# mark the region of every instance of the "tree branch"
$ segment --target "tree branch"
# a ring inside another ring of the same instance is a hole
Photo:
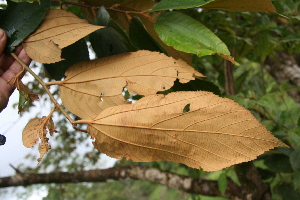
[[[36,174],[24,173],[13,176],[0,178],[0,188],[18,186],[26,186],[35,184],[62,183],[94,182],[105,182],[109,180],[121,180],[126,178],[130,178],[139,180],[143,180],[164,185],[168,187],[178,189],[188,193],[202,194],[208,196],[222,196],[219,190],[217,181],[207,180],[185,176],[159,170],[155,168],[150,168],[138,166],[132,167],[116,167],[107,169],[73,172],[59,172],[44,174]],[[242,193],[242,189],[238,186],[230,179],[228,179],[228,186],[225,194],[223,197],[231,199],[241,199]]]

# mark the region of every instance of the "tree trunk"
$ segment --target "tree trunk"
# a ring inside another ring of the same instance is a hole
[[[26,186],[35,184],[64,183],[93,182],[105,182],[109,180],[120,180],[128,178],[143,180],[164,185],[168,187],[173,188],[189,193],[201,194],[208,196],[220,196],[230,199],[234,199],[238,200],[242,199],[242,188],[237,185],[230,179],[228,179],[228,184],[225,195],[222,196],[218,188],[218,181],[207,180],[200,178],[193,178],[163,171],[155,168],[150,168],[138,166],[133,167],[118,167],[100,170],[96,170],[73,172],[60,172],[45,174],[38,174],[20,173],[14,176],[0,178],[0,188],[16,186]]]

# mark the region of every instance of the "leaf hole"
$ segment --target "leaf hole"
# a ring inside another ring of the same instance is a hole
[[[104,97],[104,93],[101,93],[100,96],[100,101],[104,101],[102,97],[103,95]]]
[[[183,109],[183,113],[189,112],[190,110],[190,104],[187,104]]]

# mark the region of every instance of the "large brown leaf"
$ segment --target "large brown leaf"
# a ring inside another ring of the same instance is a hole
[[[39,28],[23,42],[23,46],[25,50],[29,57],[38,62],[43,63],[52,63],[57,62],[61,60],[61,49],[74,43],[78,40],[84,37],[94,31],[104,27],[89,24],[87,21],[79,18],[75,15],[71,13],[64,10],[49,10],[45,18]]]
[[[250,11],[257,12],[277,13],[276,9],[270,0],[215,0],[211,2],[200,7],[203,8],[214,9],[218,9],[228,11],[233,11],[246,12]]]
[[[160,160],[165,160],[182,163],[193,168],[202,168],[206,171],[215,171],[239,163],[252,160],[266,151],[277,146],[287,146],[280,142],[262,125],[255,119],[249,111],[233,101],[229,99],[219,97],[209,92],[200,91],[194,92],[188,92],[181,92],[171,93],[166,96],[162,95],[152,95],[142,98],[134,104],[117,106],[106,109],[93,120],[89,122],[88,133],[95,139],[94,146],[101,152],[115,158],[120,158],[124,156],[128,159],[138,162],[148,162]],[[189,106],[188,112],[182,112]]]
[[[173,86],[175,80],[178,78],[181,83],[185,83],[195,79],[195,77],[202,77],[204,76],[195,70],[183,61],[177,60],[160,53],[142,50],[142,51],[120,54],[91,61],[86,61],[80,62],[74,65],[67,70],[65,80],[60,82],[60,89],[62,102],[68,110],[80,117],[86,119],[92,119],[97,116],[100,112],[108,107],[128,103],[121,94],[125,86],[131,94],[149,95],[162,91],[167,90]]]

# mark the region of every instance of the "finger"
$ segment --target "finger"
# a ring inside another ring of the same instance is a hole
[[[16,61],[14,61],[10,67],[8,69],[2,76],[1,81],[0,79],[0,84],[2,83],[0,90],[0,91],[5,97],[9,97],[13,91],[15,87],[13,81],[10,81],[14,78],[23,70],[23,67]],[[18,56],[27,66],[31,61],[31,60],[27,55],[24,49],[22,49]],[[8,84],[3,84],[5,82]]]
[[[2,29],[0,29],[0,59],[1,59],[3,52],[4,51],[7,39],[7,37],[5,31]],[[0,61],[0,77],[1,77],[6,69],[5,68],[3,65],[2,66]]]
[[[7,81],[8,81],[15,77],[20,73],[23,69],[22,65],[17,61],[15,60],[7,70],[1,77]],[[24,49],[22,49],[19,54],[18,57],[22,60],[24,64],[29,65],[31,61],[31,58],[29,58]]]
[[[5,31],[2,29],[0,29],[0,57],[1,57],[5,48],[7,40],[7,37]]]
[[[15,61],[15,59],[9,54],[3,54],[1,58],[0,56],[0,76],[2,76],[4,72],[8,70]],[[19,56],[23,48],[22,45],[19,45],[15,50],[14,52],[17,56],[21,58],[21,60],[24,59],[23,63],[24,62],[27,66],[30,62],[32,60],[27,58],[29,58],[26,53],[24,55],[24,51],[21,56],[21,57]]]
[[[1,31],[4,34],[3,41],[0,41],[0,76],[2,76],[3,72],[5,72],[12,64],[15,60],[10,54],[4,54],[3,52],[5,48],[7,40],[7,36],[4,30],[0,29],[0,39],[1,37]],[[19,54],[23,48],[22,45],[20,45],[15,48],[14,52],[16,55],[20,55]]]

